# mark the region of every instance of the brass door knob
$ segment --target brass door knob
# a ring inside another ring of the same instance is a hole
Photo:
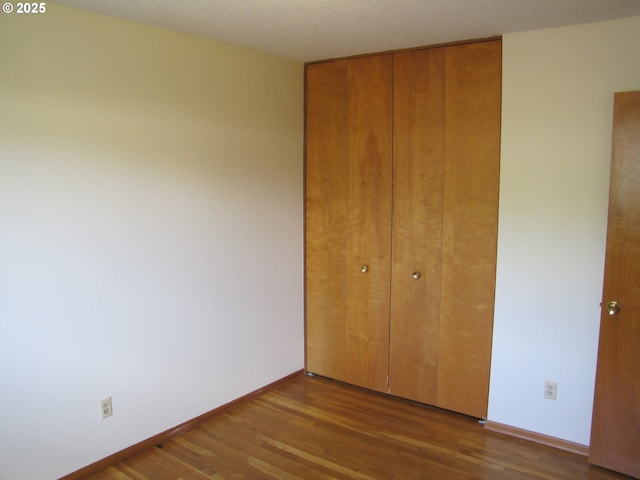
[[[607,305],[607,310],[608,314],[612,316],[618,314],[620,310],[620,308],[619,304],[615,301],[610,301]]]
[[[368,267],[367,265],[362,265],[361,270],[362,273],[367,273],[369,268]]]
[[[417,272],[417,271],[413,273],[411,277],[415,280],[418,280],[421,276],[420,272]]]

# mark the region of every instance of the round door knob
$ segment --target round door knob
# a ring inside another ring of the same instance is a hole
[[[367,265],[362,265],[361,270],[362,273],[367,273],[369,268],[368,267]]]
[[[615,301],[610,301],[607,305],[607,310],[608,314],[612,316],[618,314],[620,310],[620,308],[619,304]]]
[[[415,280],[418,280],[421,276],[420,272],[417,272],[417,271],[413,273],[411,277]]]

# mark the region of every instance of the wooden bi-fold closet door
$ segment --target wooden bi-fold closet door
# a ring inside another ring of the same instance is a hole
[[[501,41],[493,41],[415,50],[306,65],[306,368],[310,372],[479,417],[486,417],[493,313],[497,224],[500,117]]]
[[[437,395],[442,258],[444,191],[445,115],[445,69],[446,47],[397,53],[395,57],[394,101],[393,241],[392,252],[392,302],[390,318],[390,358],[389,389],[391,394],[434,405],[437,403]]]
[[[394,108],[392,293],[391,297],[389,390],[392,394],[479,417],[486,417],[487,408],[495,286],[499,177],[501,72],[501,41],[491,41],[396,53],[395,62]]]
[[[392,150],[392,101],[393,55],[377,55],[310,65],[306,66],[306,106],[305,263],[306,367],[308,371],[379,391],[387,392],[389,321],[391,224]]]

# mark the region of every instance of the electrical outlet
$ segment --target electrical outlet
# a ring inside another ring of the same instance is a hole
[[[553,381],[546,380],[545,382],[544,393],[544,398],[547,399],[552,400],[556,400],[557,390],[557,382]]]
[[[111,396],[101,400],[100,402],[101,418],[104,419],[112,415],[113,415],[112,400]]]

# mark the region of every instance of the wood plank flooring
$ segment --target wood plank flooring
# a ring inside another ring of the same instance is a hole
[[[614,480],[628,477],[589,465],[585,457],[485,430],[475,419],[404,401],[317,377],[307,377],[301,375],[257,397],[237,405],[194,430],[113,466],[89,478],[93,480],[195,480],[278,479],[313,480],[317,479],[398,480],[424,479],[445,480],[485,479]]]

